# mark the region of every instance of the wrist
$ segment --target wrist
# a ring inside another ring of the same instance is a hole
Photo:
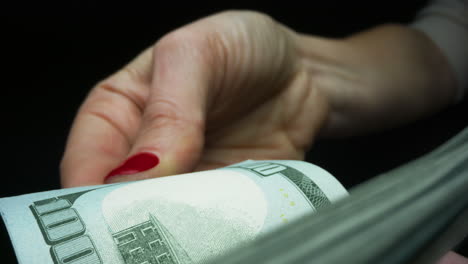
[[[340,135],[342,133],[346,133],[353,124],[346,124],[351,120],[345,116],[354,111],[357,107],[353,105],[357,102],[359,90],[351,88],[349,84],[364,82],[363,77],[353,65],[350,56],[352,50],[347,44],[344,39],[332,39],[306,35],[298,34],[296,40],[296,47],[300,63],[300,68],[308,74],[312,84],[310,88],[315,90],[321,94],[325,105],[327,105],[327,116],[319,132],[319,136],[327,137]]]
[[[309,36],[299,36],[298,50],[302,61],[302,65],[311,76],[316,88],[322,90],[329,102],[330,108],[328,118],[322,130],[322,136],[348,136],[388,128],[412,121],[430,114],[453,102],[455,96],[456,84],[453,73],[447,61],[431,40],[422,33],[404,26],[392,25],[383,25],[364,32],[358,33],[344,39],[328,39]]]

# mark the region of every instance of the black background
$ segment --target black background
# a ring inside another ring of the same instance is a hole
[[[0,140],[2,140],[0,197],[10,196],[59,188],[59,164],[68,132],[77,109],[91,87],[96,83],[121,67],[142,50],[170,31],[194,20],[227,9],[249,9],[264,12],[299,32],[339,38],[385,22],[409,23],[426,1],[376,1],[372,2],[334,1],[324,2],[255,4],[251,3],[220,3],[213,5],[155,2],[149,5],[134,2],[123,4],[108,4],[84,1],[69,1],[65,4],[20,3],[0,9],[0,46],[2,70],[0,74]],[[318,141],[308,155],[307,159],[331,172],[347,187],[351,187],[379,173],[390,169],[430,151],[468,125],[467,102],[463,101],[430,118],[392,130],[356,138]]]

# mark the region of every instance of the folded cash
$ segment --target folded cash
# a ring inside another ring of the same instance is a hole
[[[413,162],[379,176],[350,190],[350,196],[335,203],[313,215],[309,214],[254,241],[247,243],[221,258],[215,259],[212,263],[234,264],[241,263],[308,263],[331,264],[341,263],[354,264],[372,263],[387,264],[429,264],[434,263],[468,235],[468,128],[431,153]]]
[[[349,197],[339,182],[327,172],[311,164],[295,161],[247,161],[221,169],[128,183],[59,190],[0,199],[0,209],[20,263],[134,263],[145,264],[168,263],[316,263],[325,264],[346,263],[350,264],[373,263],[395,264],[400,263],[431,264],[468,235],[468,129],[433,152],[415,161],[377,177],[352,189]]]
[[[108,263],[145,264],[168,263],[204,263],[233,249],[260,237],[347,196],[347,192],[335,178],[323,169],[305,162],[295,161],[246,161],[225,168],[134,182],[57,190],[0,199],[0,211],[8,230],[19,263],[60,263],[75,264]]]

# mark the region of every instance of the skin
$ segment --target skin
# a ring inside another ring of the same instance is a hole
[[[468,263],[468,259],[458,254],[453,252],[449,252],[438,261],[437,264],[466,264]]]
[[[388,128],[406,123],[431,114],[453,102],[457,88],[452,70],[439,50],[424,34],[401,25],[383,25],[340,39],[330,39],[298,33],[262,13],[247,11],[227,11],[201,19],[167,34],[119,71],[96,85],[83,103],[73,124],[61,165],[62,185],[68,187],[142,179],[215,168],[249,159],[303,159],[306,152],[318,137],[350,136]],[[127,158],[139,152],[152,152],[160,158],[160,164],[154,168],[137,174],[116,176],[104,181],[105,176]],[[443,264],[468,262],[456,262],[453,252]]]

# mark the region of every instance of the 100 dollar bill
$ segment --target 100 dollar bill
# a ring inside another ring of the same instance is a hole
[[[346,189],[331,175],[315,165],[298,161],[246,161],[225,168],[134,182],[57,190],[0,199],[0,211],[7,227],[19,263],[60,263],[75,264],[108,263],[145,264],[174,263],[203,263],[255,238],[347,195]]]

